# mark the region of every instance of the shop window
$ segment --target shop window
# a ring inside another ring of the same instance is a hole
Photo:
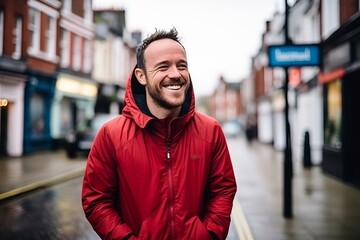
[[[34,94],[31,99],[31,118],[30,116],[31,121],[32,137],[36,138],[39,137],[43,136],[44,132],[44,121],[45,101],[44,96],[38,93],[34,93]]]
[[[326,97],[325,112],[324,139],[325,144],[335,148],[341,149],[342,145],[342,141],[341,136],[342,128],[341,124],[342,120],[342,97],[341,93],[342,89],[341,83],[341,79],[337,79],[337,80],[330,82],[327,87]]]
[[[60,130],[63,136],[64,136],[69,133],[73,130],[74,123],[73,122],[72,107],[72,103],[70,99],[66,98],[65,98],[61,101],[60,106],[60,113],[61,111],[60,120]]]
[[[360,60],[360,41],[358,42],[356,42],[355,45],[355,59],[356,61]]]

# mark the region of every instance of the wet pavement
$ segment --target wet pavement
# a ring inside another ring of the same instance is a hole
[[[61,182],[74,177],[83,175],[85,165],[86,165],[86,156],[80,156],[75,159],[68,159],[64,151],[56,151],[54,152],[43,152],[21,157],[16,157],[0,158],[0,200],[16,195],[20,193]]]
[[[80,196],[82,177],[78,177],[46,188],[38,189],[2,202],[0,202],[0,240],[33,240],[37,239],[41,240],[45,239],[64,240],[96,240],[100,239],[86,220],[81,205]]]
[[[245,216],[242,226],[248,226],[249,231],[243,239],[270,240],[294,239],[303,240],[360,240],[360,189],[350,186],[339,180],[323,172],[320,166],[316,166],[309,168],[304,168],[300,159],[294,159],[294,173],[292,183],[292,207],[293,217],[289,219],[283,217],[283,158],[283,152],[275,151],[271,146],[262,144],[255,141],[248,145],[245,140],[229,141],[229,146],[232,157],[237,179],[238,189],[235,202],[239,205]]]

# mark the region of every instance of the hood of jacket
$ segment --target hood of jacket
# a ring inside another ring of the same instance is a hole
[[[169,119],[164,119],[160,120],[153,116],[148,108],[146,101],[146,91],[144,86],[140,84],[135,75],[135,70],[137,66],[136,65],[128,78],[126,87],[125,92],[124,107],[122,113],[125,117],[132,118],[139,127],[144,128],[151,122],[154,121],[159,120],[160,122],[169,121]],[[190,77],[190,87],[187,93],[184,104],[182,106],[180,116],[172,120],[179,123],[180,125],[184,124],[190,120],[193,116],[195,112],[195,99],[192,82]]]

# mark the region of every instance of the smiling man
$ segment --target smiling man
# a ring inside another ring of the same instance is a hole
[[[147,104],[151,113],[158,118],[172,117],[176,117],[180,114],[180,110],[185,100],[186,94],[190,85],[190,78],[185,50],[181,44],[175,40],[167,38],[164,38],[150,43],[145,52],[138,51],[138,57],[146,59],[145,64],[138,64],[142,67],[135,68],[135,74],[140,83],[145,86]],[[139,56],[142,53],[144,57]]]
[[[219,123],[214,119],[195,111],[195,99],[189,72],[185,48],[179,40],[177,30],[174,28],[168,31],[157,30],[143,41],[137,49],[137,64],[130,76],[126,87],[125,106],[121,115],[105,124],[98,133],[89,155],[83,182],[82,201],[85,215],[101,239],[225,239],[228,233],[233,200],[236,192],[236,183],[232,165],[225,138]]]

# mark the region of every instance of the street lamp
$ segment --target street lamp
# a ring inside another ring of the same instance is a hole
[[[283,216],[286,218],[292,218],[293,215],[292,210],[292,182],[293,170],[292,155],[291,140],[291,136],[289,118],[288,88],[289,80],[288,66],[284,67],[285,73],[285,78],[283,90],[284,92],[285,104],[284,113],[285,117],[285,121],[286,143],[284,153],[284,171],[283,188],[284,192],[283,197]],[[284,0],[285,4],[285,21],[284,25],[285,45],[288,45],[292,43],[289,37],[288,28],[288,23],[289,7],[287,1],[288,0]]]

